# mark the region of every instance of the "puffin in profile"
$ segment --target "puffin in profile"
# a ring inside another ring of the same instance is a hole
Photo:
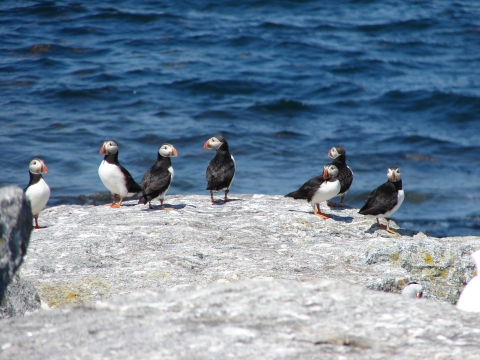
[[[30,179],[28,184],[24,191],[26,198],[30,201],[32,213],[35,223],[34,229],[40,229],[38,222],[38,216],[48,202],[51,192],[49,187],[41,175],[48,173],[48,168],[42,159],[35,158],[30,161],[29,170]]]
[[[418,299],[422,298],[423,296],[423,287],[417,282],[409,282],[407,286],[402,290],[402,296],[409,298]]]
[[[116,142],[112,140],[108,140],[103,143],[100,149],[99,153],[105,156],[98,169],[99,176],[104,185],[113,195],[113,204],[105,204],[115,208],[120,208],[121,204],[123,201],[124,197],[130,197],[142,191],[141,187],[135,181],[131,175],[118,161],[118,146]],[[117,195],[120,197],[119,203],[115,203]]]
[[[166,194],[172,182],[174,175],[174,170],[171,163],[171,157],[177,157],[178,153],[174,146],[167,143],[163,143],[158,150],[156,163],[144,174],[142,181],[141,189],[143,194],[139,200],[138,204],[145,204],[148,202],[150,210],[154,208],[151,204],[151,200],[159,199],[162,210],[171,208],[165,208],[163,202]]]
[[[338,195],[341,188],[340,182],[338,178],[338,169],[335,165],[330,163],[324,166],[323,177],[324,181],[319,185],[311,189],[307,196],[307,201],[312,205],[313,209],[315,215],[324,219],[330,218],[330,216],[321,212],[320,205],[321,202],[326,201]]]
[[[213,197],[213,192],[225,191],[225,195],[224,202],[228,201],[227,196],[235,175],[235,162],[234,157],[230,154],[228,144],[225,138],[221,135],[217,135],[212,137],[205,142],[203,147],[207,150],[216,149],[216,155],[210,162],[206,171],[206,179],[208,183],[206,190],[210,190],[211,200],[212,204],[216,202]]]
[[[390,233],[396,234],[397,232],[391,229],[389,225],[391,215],[399,209],[404,200],[404,191],[402,186],[401,173],[399,167],[390,167],[387,172],[388,181],[375,189],[370,194],[367,198],[363,207],[359,211],[360,214],[376,218],[378,226],[385,228]],[[384,218],[388,221],[386,226],[380,224],[379,218]]]
[[[480,271],[480,249],[471,255],[476,265],[476,269],[477,275],[471,279],[463,290],[456,305],[459,310],[471,312],[480,312],[480,276],[478,275]]]
[[[340,146],[334,146],[329,151],[327,155],[333,159],[332,164],[336,166],[339,172],[338,176],[341,186],[340,194],[336,195],[341,197],[341,202],[338,206],[347,206],[342,202],[352,183],[353,179],[353,173],[350,168],[346,164],[346,153],[344,148]],[[307,199],[309,192],[314,188],[316,188],[324,182],[323,174],[318,176],[317,176],[310,179],[301,186],[298,190],[289,193],[284,197],[291,197],[295,199]],[[328,206],[337,206],[334,202],[328,202]]]
[[[353,181],[353,173],[351,169],[347,166],[346,161],[346,153],[345,149],[341,146],[333,146],[329,151],[327,155],[328,157],[333,159],[332,163],[337,167],[339,172],[338,176],[341,186],[340,193],[336,196],[340,196],[340,203],[338,206],[343,207],[347,207],[344,203],[344,199]],[[328,202],[328,206],[337,206],[334,202]]]

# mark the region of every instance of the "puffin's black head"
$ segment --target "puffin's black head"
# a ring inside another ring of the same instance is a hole
[[[157,153],[163,157],[177,157],[178,155],[178,153],[174,146],[168,143],[165,143],[161,145]]]
[[[338,176],[338,168],[334,165],[330,163],[324,166],[323,177],[324,180],[327,180],[333,177]]]
[[[218,149],[220,148],[225,144],[227,148],[228,146],[227,142],[224,137],[220,135],[216,135],[207,140],[204,144],[204,149],[209,150],[214,149]]]
[[[118,147],[117,143],[113,140],[106,140],[101,147],[99,151],[100,154],[105,155],[116,154],[118,151]]]
[[[48,169],[46,165],[43,160],[38,158],[35,158],[30,161],[29,168],[30,173],[35,174],[44,174],[48,173]]]
[[[399,168],[397,167],[390,167],[387,172],[387,177],[390,182],[396,182],[400,180],[401,180],[402,175]]]
[[[327,155],[330,158],[334,159],[341,155],[346,155],[346,153],[345,149],[341,146],[333,146],[329,151]]]

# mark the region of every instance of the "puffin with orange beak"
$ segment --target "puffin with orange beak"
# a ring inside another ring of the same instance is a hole
[[[308,194],[307,200],[313,208],[314,214],[319,217],[325,219],[330,218],[330,216],[321,212],[320,205],[321,202],[330,200],[332,198],[338,195],[341,187],[340,182],[338,178],[338,168],[333,164],[327,164],[324,166],[323,177],[324,181],[317,186],[312,188]]]
[[[215,149],[216,153],[215,157],[210,162],[206,172],[206,179],[208,183],[206,190],[210,190],[211,200],[212,204],[216,202],[213,197],[213,192],[225,191],[225,195],[224,202],[228,201],[227,196],[235,175],[235,161],[232,155],[230,154],[228,144],[225,138],[220,135],[216,135],[207,140],[204,144],[204,149],[209,150]]]
[[[174,176],[174,172],[170,158],[178,156],[178,152],[172,144],[164,143],[159,147],[157,154],[157,162],[147,171],[143,177],[141,187],[143,196],[139,200],[138,204],[145,204],[148,202],[150,210],[154,208],[151,204],[151,200],[159,199],[162,209],[172,209],[170,208],[165,208],[163,203],[166,194],[172,182]]]
[[[423,289],[422,285],[417,282],[413,281],[414,282],[409,282],[407,286],[402,290],[402,296],[409,298],[417,299],[421,299],[423,296]]]
[[[376,218],[378,226],[386,229],[389,233],[398,233],[390,228],[390,216],[399,209],[403,202],[405,197],[401,179],[402,175],[398,167],[390,167],[387,172],[388,181],[371,192],[367,198],[363,207],[359,211],[360,214]],[[380,224],[379,218],[385,218],[387,221],[387,226]]]
[[[339,172],[338,176],[341,186],[340,193],[336,196],[340,197],[340,203],[338,206],[343,207],[347,207],[344,203],[344,199],[347,193],[350,188],[353,181],[353,173],[346,163],[346,153],[345,149],[341,146],[333,146],[329,151],[327,155],[328,157],[333,159],[332,163],[337,167]],[[334,202],[328,202],[328,206],[337,206]]]
[[[124,197],[130,197],[142,191],[141,187],[135,181],[131,175],[118,161],[118,146],[116,142],[112,140],[108,140],[103,143],[100,149],[99,153],[104,155],[104,159],[101,163],[98,170],[99,176],[104,185],[113,195],[113,204],[105,204],[115,208],[120,208],[121,204],[123,201]],[[119,203],[115,203],[117,195],[120,197]]]
[[[50,189],[48,185],[43,178],[42,175],[47,173],[48,169],[46,165],[43,160],[38,158],[34,158],[34,159],[30,161],[29,168],[30,180],[27,186],[24,190],[25,196],[30,201],[32,213],[35,223],[34,229],[40,229],[40,226],[38,224],[38,215],[43,209],[46,205],[49,199],[51,193]]]

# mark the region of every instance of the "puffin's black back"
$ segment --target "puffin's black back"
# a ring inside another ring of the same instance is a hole
[[[219,191],[226,188],[230,185],[235,174],[235,163],[229,151],[228,144],[224,138],[220,136],[215,137],[224,143],[216,150],[216,154],[214,158],[210,161],[209,165],[206,171],[206,178],[208,183],[206,190]]]
[[[309,192],[313,189],[317,190],[319,186],[326,180],[323,179],[323,175],[323,174],[310,179],[306,182],[297,190],[289,193],[290,194],[285,195],[285,197],[292,197],[295,199],[307,199]]]
[[[342,154],[338,156],[331,162],[338,168],[339,174],[338,172],[338,176],[341,186],[341,188],[339,194],[342,194],[349,190],[350,187],[353,181],[353,173],[350,168],[346,165],[346,154]]]
[[[113,164],[119,167],[125,178],[127,191],[130,193],[136,193],[141,192],[141,188],[139,184],[137,184],[129,172],[119,163],[118,158],[119,153],[117,150],[117,153],[113,154],[109,154],[104,156],[104,160],[109,164]]]
[[[159,154],[156,163],[144,174],[141,187],[143,196],[139,199],[139,203],[145,204],[150,201],[156,198],[167,190],[170,185],[172,181],[171,173],[167,170],[171,165],[171,161],[170,157],[164,157]]]
[[[398,201],[398,191],[402,189],[402,180],[398,180],[400,181],[392,182],[388,181],[375,189],[370,194],[367,198],[363,207],[359,211],[360,214],[367,215],[378,215],[385,214],[396,206]]]

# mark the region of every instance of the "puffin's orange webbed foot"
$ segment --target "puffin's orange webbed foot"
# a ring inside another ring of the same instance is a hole
[[[111,207],[114,208],[120,208],[121,206],[122,205],[117,203],[115,204],[111,204]]]

